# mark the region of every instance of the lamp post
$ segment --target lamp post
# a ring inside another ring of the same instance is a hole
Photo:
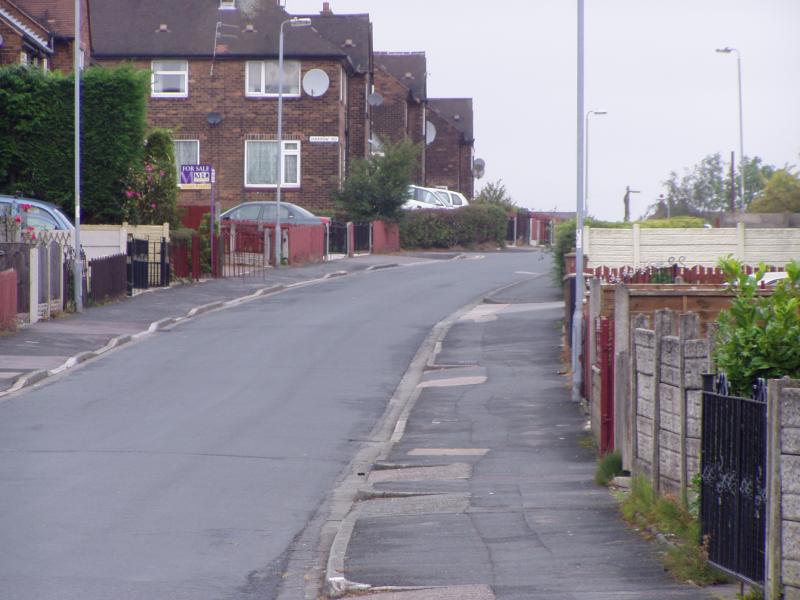
[[[584,215],[588,215],[589,183],[589,119],[590,115],[606,115],[607,111],[603,109],[596,110],[590,110],[586,112],[585,119],[585,167],[584,171],[585,176],[584,191],[585,196],[584,199]]]
[[[74,83],[74,192],[75,210],[74,261],[73,265],[74,285],[74,296],[75,308],[77,312],[83,312],[83,270],[80,235],[81,227],[81,211],[80,202],[81,179],[80,170],[81,166],[80,147],[80,103],[81,71],[82,67],[80,57],[81,52],[80,7],[81,0],[75,0],[74,7],[74,15],[75,19],[74,28],[73,57]]]
[[[281,203],[281,187],[284,167],[283,162],[282,140],[283,126],[282,120],[283,112],[283,81],[284,75],[283,71],[284,53],[284,26],[288,23],[292,27],[303,27],[311,25],[311,18],[303,18],[296,17],[283,21],[280,26],[279,37],[279,51],[278,58],[279,62],[278,79],[278,118],[277,131],[278,159],[276,189],[276,216],[275,239],[275,267],[279,268],[281,262],[282,240],[280,215]]]
[[[735,53],[737,58],[738,88],[739,124],[739,138],[740,160],[740,206],[743,210],[745,204],[744,187],[744,180],[745,158],[743,144],[743,113],[742,90],[741,57],[739,49],[730,47],[716,49],[717,53],[727,54]]]
[[[582,234],[583,230],[584,180],[583,168],[584,164],[584,16],[584,0],[577,0],[577,162],[576,237],[575,242],[576,252],[574,290],[575,303],[572,322],[572,346],[571,359],[572,381],[572,399],[578,403],[581,399],[580,385],[581,381],[581,371],[579,363],[582,327],[582,308],[584,292],[583,269],[583,251]]]

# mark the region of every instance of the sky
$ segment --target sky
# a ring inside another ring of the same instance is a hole
[[[731,150],[739,154],[738,78],[735,54],[717,54],[714,49],[729,46],[741,51],[745,156],[759,156],[770,165],[800,164],[800,0],[585,0],[585,110],[608,110],[608,114],[589,117],[589,214],[601,219],[622,220],[626,185],[641,193],[632,195],[631,214],[636,219],[658,198],[671,171],[682,172],[717,151],[729,162]],[[487,182],[501,180],[517,205],[542,210],[575,211],[577,167],[577,7],[574,0],[329,0],[334,13],[370,13],[376,51],[426,51],[429,97],[470,97],[474,98],[475,156],[486,160],[486,176],[476,182],[476,192]],[[323,0],[284,0],[289,13],[319,12]]]

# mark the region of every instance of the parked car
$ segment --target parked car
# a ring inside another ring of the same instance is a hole
[[[34,232],[57,230],[74,232],[74,226],[66,215],[55,204],[30,198],[0,195],[0,217],[9,217],[17,221],[22,228],[32,227]]]
[[[249,201],[221,213],[220,217],[221,221],[242,221],[272,224],[276,223],[277,205],[276,201]],[[288,202],[281,202],[280,213],[281,224],[321,225],[327,222],[326,218],[316,216],[304,208]]]
[[[464,207],[469,205],[469,202],[464,195],[459,192],[448,190],[446,194],[449,194],[451,203],[454,208],[459,208]]]
[[[409,198],[401,207],[406,210],[423,209],[447,209],[451,207],[442,194],[438,194],[441,190],[412,185],[408,189]]]

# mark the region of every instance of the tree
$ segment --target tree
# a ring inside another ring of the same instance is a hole
[[[500,179],[495,182],[487,182],[474,199],[472,203],[481,203],[498,205],[508,211],[516,210],[516,204],[507,191],[505,186]]]
[[[174,156],[172,133],[163,129],[156,129],[148,135],[145,145],[143,163],[131,167],[125,189],[123,210],[126,220],[133,224],[157,224],[168,222],[174,226],[178,226],[177,209],[177,175]]]
[[[398,221],[402,213],[402,205],[408,200],[408,187],[411,183],[412,174],[420,151],[419,147],[408,139],[395,144],[383,142],[382,153],[373,155],[368,159],[355,161],[341,190],[336,191],[332,194],[335,205],[345,213],[349,219],[360,221],[377,218],[392,221]]]
[[[800,176],[792,172],[791,166],[776,171],[768,180],[762,192],[748,207],[748,212],[761,213],[800,212]]]
[[[687,215],[700,216],[708,213],[730,211],[732,197],[739,199],[739,177],[738,164],[734,165],[733,182],[730,175],[730,163],[723,162],[720,153],[707,156],[691,168],[684,169],[682,177],[674,170],[663,184],[666,190],[666,197],[650,206],[647,213],[652,217],[663,218],[668,213],[672,216]],[[745,158],[744,163],[745,185],[745,205],[747,205],[760,193],[775,170],[773,166],[763,164],[761,157]]]

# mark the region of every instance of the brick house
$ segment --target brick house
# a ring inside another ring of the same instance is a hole
[[[395,143],[403,139],[409,139],[421,146],[421,153],[414,183],[425,185],[426,173],[425,146],[427,102],[427,75],[426,56],[424,52],[375,52],[374,57],[375,67],[374,71],[375,91],[381,95],[382,103],[373,109],[372,126],[374,135],[373,144],[381,140],[388,140]]]
[[[33,65],[41,68],[71,72],[73,64],[74,26],[74,3],[69,0],[0,0],[0,65],[17,63]],[[90,56],[90,32],[87,0],[82,1],[81,46],[82,56]]]
[[[471,98],[436,99],[428,98],[427,103],[427,117],[429,130],[433,125],[433,131],[429,131],[429,139],[433,137],[426,148],[426,185],[432,187],[446,187],[460,192],[470,199],[474,196],[473,160],[474,156],[473,105]]]
[[[277,125],[278,45],[280,24],[292,18],[275,0],[207,0],[201,4],[190,0],[140,0],[134,4],[125,0],[90,0],[94,62],[110,66],[126,62],[151,72],[151,93],[148,102],[148,124],[173,130],[177,164],[211,163],[216,171],[216,200],[225,208],[249,200],[274,200],[278,175],[281,179],[282,199],[315,210],[331,208],[330,195],[342,182],[349,160],[366,154],[370,122],[365,98],[371,86],[372,29],[367,15],[333,15],[327,6],[305,27],[284,26],[283,166],[277,168]],[[178,204],[187,207],[208,207],[209,191],[181,189]]]

